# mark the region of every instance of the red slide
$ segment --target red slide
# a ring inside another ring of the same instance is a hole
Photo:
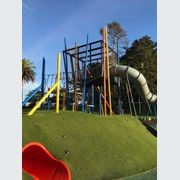
[[[22,152],[22,167],[24,171],[31,175],[34,179],[35,180],[71,180],[70,170],[69,169],[67,165],[62,161],[58,160],[54,157],[51,154],[42,144],[35,142],[31,142],[24,146]]]

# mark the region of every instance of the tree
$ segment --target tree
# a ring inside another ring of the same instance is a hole
[[[145,77],[147,81],[149,87],[152,93],[157,93],[157,43],[152,41],[150,37],[146,35],[147,36],[144,36],[138,40],[136,40],[133,42],[131,47],[126,50],[126,54],[120,58],[120,60],[121,64],[125,64],[130,66],[140,71]]]
[[[26,83],[31,82],[35,82],[35,76],[36,74],[34,70],[35,68],[36,67],[32,65],[34,64],[28,59],[23,58],[22,61],[22,93],[23,91],[25,82]]]
[[[124,49],[127,49],[128,43],[127,36],[126,38],[126,33],[125,31],[119,23],[115,21],[112,21],[114,22],[108,24],[108,35],[109,45],[111,46],[114,51],[118,51],[120,55],[121,54],[124,52]],[[100,33],[102,36],[102,29],[100,29]]]
[[[120,64],[122,64],[130,66],[136,69],[142,73],[146,79],[150,90],[153,94],[157,94],[157,43],[152,41],[150,37],[146,35],[139,39],[134,41],[131,46],[126,51],[125,55],[120,58]],[[131,87],[134,101],[137,102],[139,101],[139,95],[135,85],[132,82]],[[123,106],[126,110],[128,109],[128,105],[127,98],[125,98],[126,92],[127,91],[120,91],[122,92]],[[141,106],[144,109],[142,113],[147,113],[146,111],[148,110],[146,105],[145,104]],[[136,102],[136,109],[138,108],[138,104]]]

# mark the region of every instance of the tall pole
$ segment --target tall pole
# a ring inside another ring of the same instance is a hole
[[[127,82],[126,83],[126,88],[128,99],[128,101],[130,113],[132,115],[131,101],[130,98],[129,94],[129,90]]]
[[[57,87],[56,98],[56,113],[59,113],[59,95],[60,91],[59,93],[60,89],[60,67],[61,69],[60,64],[61,60],[60,57],[60,53],[58,53],[57,58],[57,83],[58,83]]]
[[[78,76],[77,78],[78,74],[78,71],[77,73],[78,69],[78,64],[77,49],[77,43],[75,43],[75,72],[74,87],[74,96],[75,110],[76,112],[78,110],[78,106],[77,93],[77,84]]]
[[[117,77],[118,85],[118,102],[119,110],[119,114],[122,114],[121,100],[121,90],[120,85],[121,81],[120,83],[121,79],[120,77]],[[117,40],[116,48],[118,49],[116,49],[117,53],[117,64],[120,64],[119,54],[119,50],[118,39]]]
[[[84,67],[84,81],[83,92],[82,107],[82,112],[85,112],[85,105],[86,91],[86,85],[87,71],[87,62],[88,48],[88,33],[87,36],[87,40],[86,44],[87,42],[86,47],[86,55]]]
[[[120,81],[121,80],[120,77],[117,77],[118,85],[118,102],[119,110],[119,114],[122,114],[121,99],[121,94]]]
[[[42,66],[42,75],[41,88],[41,99],[44,95],[44,88],[45,74],[45,57],[43,57]],[[41,107],[41,109],[43,105],[42,103]]]
[[[107,73],[108,87],[109,102],[110,115],[112,115],[112,108],[111,93],[111,89],[110,76],[110,72],[109,67],[110,69],[109,58],[109,53],[108,42],[107,27],[106,25],[105,30],[105,38],[106,52],[106,65]]]
[[[42,83],[41,88],[41,99],[44,95],[44,87],[45,73],[45,57],[43,57],[42,68],[42,78],[41,85]]]
[[[69,98],[70,100],[69,93],[69,84],[68,69],[68,61],[67,54],[66,50],[67,52],[66,38],[64,38],[65,53],[63,53],[64,65],[66,77],[66,84],[67,98],[67,108],[69,108],[69,105],[70,103],[69,100],[70,102]]]
[[[118,39],[117,42],[117,64],[121,63],[120,62],[119,57],[119,53],[118,48],[119,50]]]
[[[104,101],[104,115],[106,116],[107,115],[106,100],[106,64],[105,49],[105,30],[103,27],[103,87]]]

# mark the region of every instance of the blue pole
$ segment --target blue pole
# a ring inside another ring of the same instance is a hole
[[[41,89],[42,85],[41,85],[35,89],[30,96],[25,99],[22,103],[22,106],[24,106],[36,93]]]
[[[120,83],[121,80],[120,77],[117,77],[118,85],[118,102],[119,110],[119,114],[122,114],[122,110],[121,101],[121,90],[120,85],[121,81]]]
[[[41,88],[41,99],[44,95],[44,91],[45,79],[45,57],[43,57],[42,66],[42,75]],[[43,106],[43,102],[41,105],[41,109]]]
[[[118,102],[119,110],[119,114],[122,114],[121,99],[121,91],[120,84],[121,78],[119,77],[117,77],[118,85]],[[117,63],[120,64],[119,56],[118,45],[118,39],[117,41]]]
[[[44,95],[44,89],[45,75],[45,57],[43,57],[42,68],[42,78],[41,85],[42,83],[41,90],[41,99]]]
[[[67,108],[69,108],[69,103],[70,105],[69,98],[70,98],[69,95],[69,86],[68,82],[69,84],[68,71],[68,65],[67,56],[67,52],[66,52],[65,56],[63,52],[64,62],[64,63],[66,78],[66,84],[67,98]],[[67,51],[66,38],[64,38],[64,41],[65,51]]]
[[[83,92],[82,107],[82,112],[85,112],[85,103],[86,89],[86,85],[87,71],[87,62],[88,48],[88,35],[87,33],[87,38],[86,51],[86,55],[84,67],[84,83]]]
[[[119,58],[118,45],[118,39],[117,42],[117,61],[118,65],[120,62]]]

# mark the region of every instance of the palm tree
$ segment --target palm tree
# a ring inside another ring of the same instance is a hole
[[[23,98],[23,94],[24,84],[30,82],[35,82],[35,76],[36,74],[34,70],[35,69],[35,65],[34,67],[33,64],[29,59],[23,58],[22,61],[22,96]]]

